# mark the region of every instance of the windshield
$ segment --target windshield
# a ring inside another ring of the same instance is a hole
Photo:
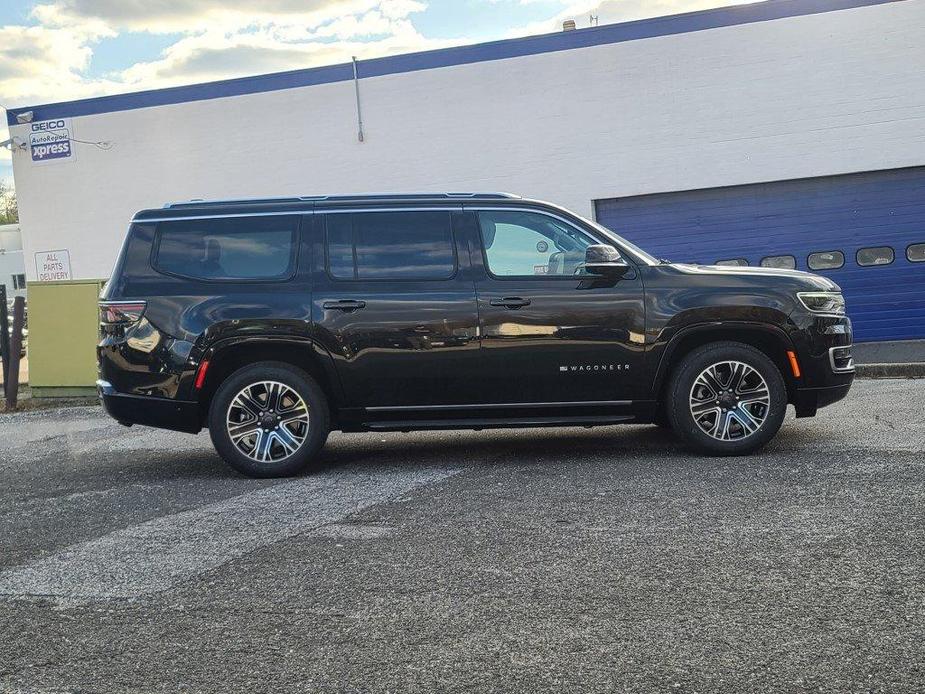
[[[659,265],[659,260],[634,244],[602,225],[592,220],[576,215],[583,221],[592,227],[615,241],[622,247],[631,252],[637,261],[650,265]]]

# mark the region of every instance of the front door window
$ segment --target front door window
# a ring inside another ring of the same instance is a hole
[[[528,211],[504,210],[504,211],[479,211],[479,224],[488,272],[497,277],[536,277],[571,276],[583,274],[586,248],[596,242],[576,229],[548,216]]]

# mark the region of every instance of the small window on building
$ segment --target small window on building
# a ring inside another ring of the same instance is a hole
[[[870,266],[886,265],[891,264],[894,260],[894,252],[892,248],[884,246],[885,247],[879,247],[863,248],[858,250],[856,256],[856,261],[858,265],[863,267]]]
[[[297,243],[298,216],[254,216],[236,218],[172,221],[159,223],[155,268],[162,272],[194,279],[217,281],[281,280],[290,277],[294,273]]]
[[[815,252],[810,254],[807,259],[807,264],[810,270],[818,270],[837,269],[843,267],[844,263],[844,254],[840,251],[827,251],[823,252]]]
[[[763,267],[785,269],[796,269],[796,261],[794,256],[790,255],[781,255],[779,256],[769,256],[762,259],[760,265]]]
[[[721,266],[748,266],[749,264],[747,260],[742,258],[733,258],[735,259],[717,260],[714,265]]]
[[[26,289],[26,276],[23,274],[16,274],[12,276],[12,285],[14,290],[22,290]]]
[[[456,256],[449,211],[405,211],[405,212],[339,213],[326,215],[326,244],[328,268],[332,277],[339,279],[360,279],[431,280],[448,279],[456,272]]]
[[[918,244],[913,244],[907,247],[906,252],[907,259],[911,262],[925,262],[925,243],[916,243]]]

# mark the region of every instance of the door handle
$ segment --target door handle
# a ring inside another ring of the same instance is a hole
[[[490,305],[492,306],[503,307],[511,309],[516,309],[530,305],[531,301],[520,297],[506,297],[499,299],[490,299]]]
[[[325,301],[322,305],[324,309],[333,310],[340,310],[349,312],[361,309],[366,306],[366,301],[362,300],[337,300],[335,301]]]

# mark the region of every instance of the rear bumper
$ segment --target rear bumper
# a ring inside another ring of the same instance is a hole
[[[103,381],[97,381],[97,389],[104,408],[108,414],[121,423],[129,425],[136,424],[189,433],[198,433],[201,429],[201,416],[198,402],[175,400],[150,396],[142,396],[117,393],[110,383]]]
[[[853,378],[853,374],[846,383],[833,386],[810,388],[801,388],[797,390],[794,403],[797,417],[805,417],[814,416],[819,408],[825,407],[842,399],[846,396],[850,389]]]

